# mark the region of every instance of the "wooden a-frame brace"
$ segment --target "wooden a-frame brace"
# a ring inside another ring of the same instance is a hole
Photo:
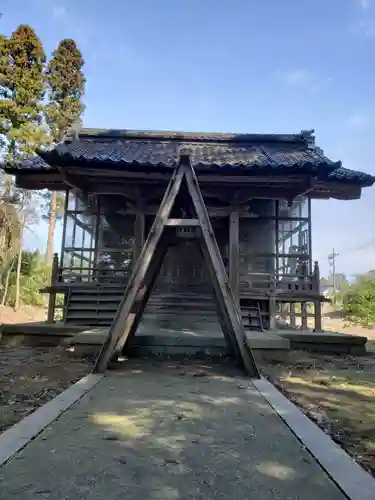
[[[178,227],[195,227],[200,242],[200,246],[207,265],[212,282],[218,317],[230,352],[234,355],[245,372],[252,377],[259,378],[259,372],[252,353],[245,336],[239,304],[234,298],[227,275],[195,173],[188,154],[180,154],[179,166],[175,169],[160,206],[151,229],[135,266],[124,295],[111,326],[107,337],[95,363],[94,372],[102,372],[106,370],[110,361],[125,351],[130,339],[134,336],[164,259],[168,248],[168,231]],[[196,217],[179,219],[169,218],[184,179],[191,199],[191,204],[196,213]]]

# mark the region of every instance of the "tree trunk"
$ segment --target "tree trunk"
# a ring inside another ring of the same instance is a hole
[[[6,203],[7,202],[11,195],[13,180],[12,175],[8,174],[6,174],[5,181],[4,192],[3,196]]]
[[[20,243],[19,253],[18,254],[17,261],[16,282],[16,288],[15,299],[14,310],[16,311],[19,309],[20,305],[20,279],[21,273],[22,253],[22,247]]]
[[[13,269],[14,263],[15,263],[15,259],[12,259],[11,265],[10,266],[7,272],[3,295],[1,303],[2,306],[5,306],[9,287],[10,276]]]
[[[47,240],[46,261],[47,265],[52,265],[54,249],[54,242],[55,224],[56,220],[57,200],[57,192],[52,192],[50,206],[49,223],[49,227]]]

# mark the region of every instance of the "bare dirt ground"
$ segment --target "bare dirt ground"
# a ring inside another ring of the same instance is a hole
[[[10,347],[0,346],[0,433],[23,418],[54,397],[92,370],[92,361],[84,359],[73,358],[71,354],[62,348],[48,348]],[[24,323],[44,321],[46,317],[46,309],[41,307],[22,306],[17,312],[8,307],[0,307],[0,323]]]
[[[323,328],[326,330],[368,337],[367,349],[368,355],[359,357],[314,354],[298,351],[291,352],[287,363],[265,364],[261,367],[262,374],[266,377],[293,402],[300,407],[307,416],[314,421],[355,459],[363,468],[375,476],[375,329],[369,329],[354,325],[347,325],[338,312],[331,309],[327,303],[323,311]]]
[[[54,397],[92,370],[92,361],[73,357],[62,348],[0,347],[0,433],[23,418]],[[22,306],[17,312],[8,307],[0,307],[0,323],[23,323],[44,321],[46,317],[46,309],[41,307]]]
[[[46,320],[46,309],[41,307],[23,306],[16,311],[9,307],[0,306],[0,324],[3,323],[9,324],[22,323],[37,322]]]
[[[349,453],[361,466],[375,477],[375,340],[369,340],[368,345],[368,355],[359,357],[316,354],[299,351],[291,352],[288,361],[283,363],[264,363],[260,368],[263,375],[267,378],[293,402],[326,433]]]
[[[0,346],[0,433],[23,418],[54,397],[92,370],[92,362],[86,359],[74,358],[62,348],[58,347],[50,348],[10,347]]]

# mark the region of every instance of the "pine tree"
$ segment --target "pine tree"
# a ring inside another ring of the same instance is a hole
[[[49,99],[49,104],[46,109],[47,113],[47,121],[50,127],[55,141],[60,141],[73,124],[80,120],[84,107],[81,100],[83,96],[85,80],[82,69],[84,64],[83,58],[74,40],[66,39],[61,41],[52,58],[48,66],[47,73],[47,80],[50,92]]]
[[[46,57],[42,44],[33,29],[27,25],[20,25],[9,38],[0,36],[0,131],[3,142],[4,159],[9,163],[14,163],[26,156],[34,153],[36,149],[48,141],[47,129],[43,123],[43,99],[45,92],[44,74]],[[35,201],[31,192],[13,189],[9,178],[5,182],[4,199],[10,198],[16,193],[18,200],[19,238],[17,263],[16,268],[17,277],[15,307],[19,307],[20,291],[20,266],[22,258],[22,238],[25,228],[30,224],[31,216],[35,210]]]
[[[12,176],[6,175],[1,170],[0,213],[0,286],[1,294],[4,296],[8,287],[9,275],[15,264],[16,252],[18,251],[20,238],[19,232],[20,224],[17,208],[13,203],[9,195],[12,182]],[[2,153],[6,145],[6,139],[8,131],[7,104],[10,97],[10,92],[7,86],[10,68],[9,40],[4,35],[0,34],[0,102],[2,105],[0,115],[0,150]]]
[[[55,142],[59,142],[73,125],[80,121],[84,108],[81,100],[83,96],[85,80],[82,69],[84,64],[83,58],[74,40],[66,39],[61,41],[57,49],[53,52],[53,57],[49,63],[47,71],[47,80],[49,91],[49,103],[46,108],[46,118]],[[52,192],[47,195],[49,228],[47,242],[46,262],[51,265],[53,257],[53,243],[56,219],[62,211],[58,209],[63,205],[56,192]]]
[[[8,101],[10,97],[9,89],[6,84],[8,80],[10,69],[10,65],[9,42],[6,36],[0,34],[0,104],[1,108],[0,117],[0,148],[2,149],[5,145],[5,141],[8,128],[7,127],[7,111],[5,105]]]
[[[26,25],[20,25],[12,34],[9,39],[1,37],[0,62],[0,112],[1,130],[5,143],[5,159],[9,162],[14,162],[23,157],[31,154],[42,144],[48,140],[46,129],[42,123],[42,102],[45,92],[45,86],[43,78],[44,66],[46,58],[42,44],[32,28]]]

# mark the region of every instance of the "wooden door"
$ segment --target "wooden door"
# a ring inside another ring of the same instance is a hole
[[[205,263],[197,245],[193,242],[181,242],[179,245],[169,248],[155,287],[159,291],[163,293],[210,293],[211,289],[210,282]]]

